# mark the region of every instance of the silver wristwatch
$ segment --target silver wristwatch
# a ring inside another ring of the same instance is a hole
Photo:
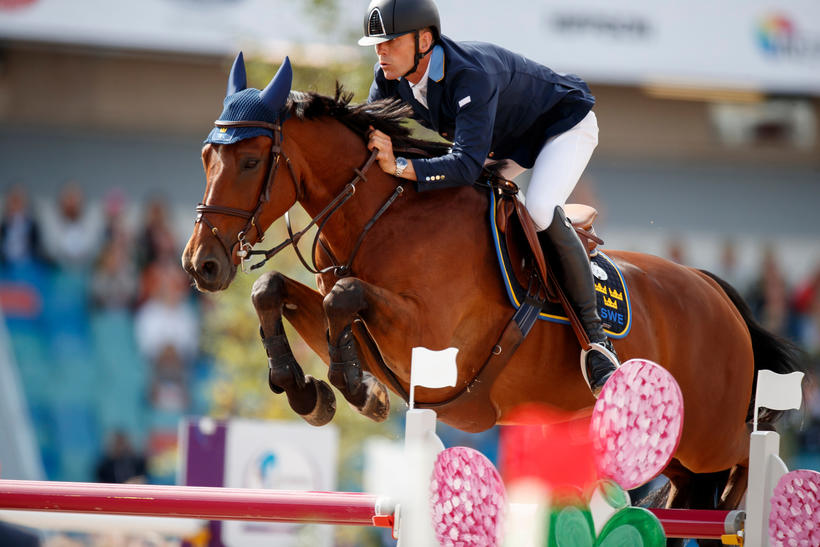
[[[400,177],[406,169],[408,167],[409,163],[407,159],[403,157],[396,157],[395,161],[396,167],[394,174],[396,177]]]

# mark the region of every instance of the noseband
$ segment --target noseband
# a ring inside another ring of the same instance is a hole
[[[359,181],[367,181],[366,173],[376,160],[378,151],[374,149],[365,164],[359,169],[353,169],[356,175],[333,200],[300,231],[294,234],[288,213],[284,214],[289,238],[269,250],[252,250],[253,245],[246,240],[247,233],[252,227],[256,229],[257,239],[255,243],[263,241],[265,235],[259,225],[258,217],[263,207],[270,200],[270,191],[281,161],[283,158],[292,179],[298,200],[300,193],[300,185],[290,160],[282,149],[283,134],[281,125],[262,121],[226,121],[216,120],[215,127],[261,127],[273,131],[273,142],[270,152],[271,158],[266,179],[260,191],[255,208],[251,211],[217,205],[200,203],[195,209],[197,214],[195,224],[202,222],[206,224],[223,248],[229,261],[232,262],[233,249],[238,243],[239,247],[237,254],[240,258],[242,269],[245,273],[261,267],[274,256],[285,248],[292,245],[297,256],[306,269],[312,273],[317,274],[332,272],[339,277],[349,274],[352,262],[366,234],[376,221],[403,192],[405,188],[400,184],[383,205],[364,227],[355,244],[352,253],[345,264],[340,265],[320,237],[323,228],[332,215],[349,199],[354,195]],[[239,217],[248,220],[238,234],[237,241],[228,247],[219,234],[218,229],[205,216],[209,213],[220,214]],[[298,244],[302,236],[315,225],[319,225],[312,245],[311,264],[301,255]],[[320,270],[316,264],[317,249],[320,244],[333,264]],[[249,271],[245,267],[245,261],[252,255],[263,255],[263,260],[250,266]]]

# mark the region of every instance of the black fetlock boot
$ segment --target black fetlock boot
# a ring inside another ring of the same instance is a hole
[[[590,265],[586,250],[560,206],[555,209],[552,223],[547,229],[538,233],[539,239],[546,256],[551,260],[565,294],[576,311],[581,323],[589,338],[591,345],[590,350],[581,352],[581,365],[582,373],[593,394],[597,398],[605,382],[620,365],[611,343],[604,332],[597,308],[597,299]]]

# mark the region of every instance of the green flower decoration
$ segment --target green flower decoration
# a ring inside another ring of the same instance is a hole
[[[589,506],[590,498],[561,499],[555,501],[548,515],[549,534],[546,547],[665,547],[666,539],[661,523],[653,513],[643,508],[629,506],[629,499],[627,493],[612,481],[605,481],[598,484],[598,498],[604,500],[612,513],[596,537],[595,530],[595,520]]]

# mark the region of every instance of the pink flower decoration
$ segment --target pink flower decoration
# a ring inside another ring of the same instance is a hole
[[[652,361],[640,359],[631,359],[623,364],[606,383],[593,410],[590,428],[599,474],[614,480],[623,488],[629,490],[642,485],[661,473],[671,459],[679,444],[683,422],[683,398],[678,384],[668,371]]]
[[[795,470],[784,475],[779,481],[773,493],[769,521],[769,542],[774,547],[820,547],[820,473],[809,470]]]
[[[437,540],[444,547],[496,546],[501,544],[503,529],[503,512],[506,500],[505,488],[498,471],[484,455],[473,449],[465,447],[453,447],[442,451],[435,462],[431,486],[431,511]]]

